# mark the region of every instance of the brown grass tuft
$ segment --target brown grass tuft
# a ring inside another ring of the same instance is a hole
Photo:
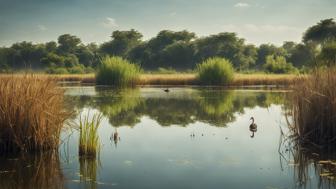
[[[40,77],[32,75],[22,75],[20,76],[4,76],[0,77],[0,152],[4,153],[14,151],[41,151],[51,149],[57,149],[59,144],[59,139],[61,130],[65,121],[71,114],[65,110],[64,99],[63,100],[64,90],[58,87],[56,80],[49,77]]]
[[[330,68],[326,70],[315,70],[311,76],[307,78],[302,78],[297,80],[294,88],[292,100],[293,108],[292,107],[293,120],[293,124],[291,128],[300,141],[315,144],[320,146],[336,142],[336,72],[336,68]]]

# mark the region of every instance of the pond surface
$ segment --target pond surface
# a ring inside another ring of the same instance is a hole
[[[316,165],[311,162],[307,161],[305,167],[299,166],[294,157],[289,153],[288,146],[281,144],[282,136],[281,131],[286,132],[286,115],[288,111],[288,106],[286,100],[287,91],[235,90],[191,88],[170,88],[170,92],[166,93],[162,88],[145,88],[118,90],[109,88],[89,87],[66,87],[66,93],[70,108],[78,113],[73,118],[74,122],[78,121],[78,115],[92,114],[99,112],[104,116],[99,132],[101,144],[100,157],[94,160],[78,158],[78,131],[73,129],[64,131],[62,138],[63,142],[59,152],[33,156],[3,157],[0,162],[0,188],[25,188],[32,189],[55,188],[118,188],[122,189],[127,188],[147,189],[166,188],[213,188],[264,189],[283,188],[325,188],[334,186],[328,181],[324,181],[316,171]],[[250,117],[254,117],[257,128],[256,132],[250,131]],[[111,137],[117,132],[118,138]]]

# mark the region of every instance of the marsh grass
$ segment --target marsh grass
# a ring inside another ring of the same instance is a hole
[[[106,58],[102,59],[101,64],[98,68],[98,70],[96,74],[96,82],[97,84],[106,85],[112,85],[118,87],[120,87],[135,86],[139,78],[141,71],[140,66],[133,64],[126,60],[120,57],[104,57]]]
[[[293,107],[292,109],[293,123],[290,127],[297,138],[300,142],[307,143],[321,148],[336,143],[336,84],[336,68],[329,68],[327,69],[320,69],[316,70],[307,78],[298,79],[293,89],[292,98],[292,103]]]
[[[79,127],[79,133],[80,131],[79,140],[79,154],[80,156],[91,157],[95,158],[100,149],[100,145],[98,133],[98,129],[100,125],[102,118],[102,114],[97,113],[93,115],[91,119],[88,111],[88,114],[83,117],[80,114]]]
[[[232,65],[230,61],[226,59],[217,57],[213,58],[210,58],[206,60],[202,63],[198,65],[197,66],[197,77],[201,84],[206,85],[227,85],[233,80],[234,74],[234,70]]]
[[[72,114],[65,109],[64,96],[64,90],[58,87],[55,79],[48,77],[40,77],[33,75],[10,76],[9,75],[0,77],[0,153],[5,153],[22,151],[27,152],[51,150],[51,149],[56,150],[58,149],[61,130],[65,122]]]

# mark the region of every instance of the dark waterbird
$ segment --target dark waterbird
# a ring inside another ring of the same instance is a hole
[[[257,132],[257,126],[254,122],[254,117],[252,117],[249,119],[253,121],[252,122],[249,127],[249,129],[252,133],[251,138],[255,137],[254,136],[254,133]]]
[[[163,90],[165,91],[163,92],[167,92],[167,93],[171,91],[167,88]]]

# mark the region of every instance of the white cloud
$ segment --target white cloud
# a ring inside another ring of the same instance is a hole
[[[234,6],[234,7],[239,8],[245,8],[251,6],[247,3],[239,2],[240,3],[236,3]]]
[[[38,30],[43,31],[47,30],[47,27],[43,25],[39,25],[37,26]]]
[[[117,24],[115,19],[110,17],[105,18],[107,19],[102,23],[102,27],[103,26],[106,28],[113,28],[118,27],[118,24]]]

